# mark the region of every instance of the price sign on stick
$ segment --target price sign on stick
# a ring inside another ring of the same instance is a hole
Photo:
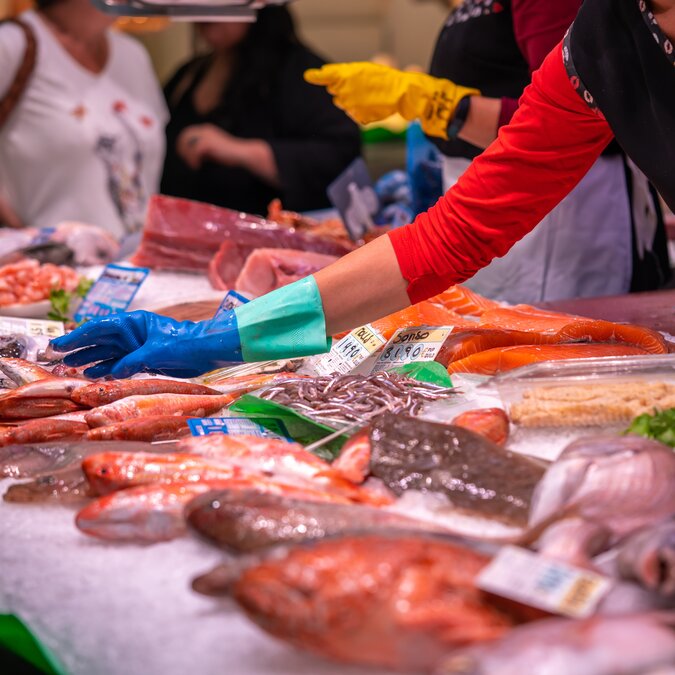
[[[128,267],[109,263],[104,269],[83,300],[74,316],[75,321],[79,322],[86,319],[105,316],[125,311],[129,307],[140,287],[147,277],[150,271],[148,268]]]

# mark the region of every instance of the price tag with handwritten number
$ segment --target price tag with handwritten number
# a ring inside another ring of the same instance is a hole
[[[314,368],[319,375],[326,376],[338,373],[343,374],[349,373],[384,345],[386,341],[371,325],[366,325],[356,329],[334,344],[329,353],[318,358],[314,364]]]
[[[385,346],[374,367],[373,372],[393,369],[411,363],[433,361],[439,353],[446,339],[452,331],[452,327],[413,327],[399,330]]]

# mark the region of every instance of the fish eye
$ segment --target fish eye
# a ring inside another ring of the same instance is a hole
[[[100,475],[107,475],[108,473],[108,469],[106,466],[102,466],[99,471]]]

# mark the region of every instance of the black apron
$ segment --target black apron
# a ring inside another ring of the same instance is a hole
[[[675,131],[675,58],[672,45],[653,20],[646,0],[586,0],[566,37],[563,52],[566,67],[573,85],[591,108],[607,120],[620,146],[657,189],[671,209],[675,209],[675,148],[673,142]],[[660,287],[670,276],[665,229],[661,214],[652,248],[642,259],[635,255],[632,291]]]
[[[531,79],[529,67],[516,42],[513,25],[510,0],[466,0],[453,11],[446,21],[437,40],[429,72],[433,76],[450,80],[458,84],[479,89],[484,96],[495,98],[505,97],[518,99]],[[473,160],[483,149],[458,139],[452,141],[429,138],[446,157],[460,157]]]

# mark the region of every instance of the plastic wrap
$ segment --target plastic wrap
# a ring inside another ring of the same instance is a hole
[[[564,362],[547,362],[535,364],[492,378],[484,387],[497,390],[514,423],[526,427],[583,427],[625,425],[638,415],[648,412],[675,407],[675,355],[663,355],[571,360]]]

